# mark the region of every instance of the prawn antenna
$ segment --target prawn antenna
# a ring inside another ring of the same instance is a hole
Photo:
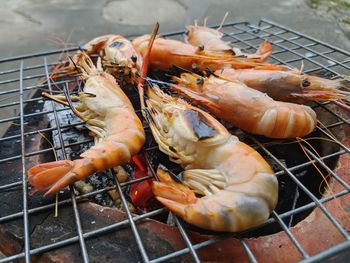
[[[203,26],[206,27],[206,25],[208,17],[205,17],[203,22]]]
[[[81,45],[78,45],[78,50],[83,52],[87,51],[87,49],[82,47]]]
[[[196,73],[192,71],[176,65],[173,65],[172,68],[173,69],[175,74],[178,74],[182,72],[186,72],[190,74]]]
[[[79,68],[78,67],[71,56],[68,56],[69,59],[72,63],[77,71],[79,72]]]
[[[153,28],[151,36],[149,41],[147,50],[143,60],[144,61],[141,70],[141,72],[138,85],[138,89],[141,107],[141,108],[145,108],[144,99],[144,88],[143,88],[148,69],[150,61],[151,50],[155,39],[159,29],[159,23],[157,22]]]
[[[300,71],[302,73],[304,69],[304,62],[305,61],[301,60],[301,64]]]
[[[218,27],[217,31],[220,31],[229,13],[230,12],[226,12],[221,22],[219,27]]]
[[[337,105],[341,108],[349,112],[350,112],[350,106],[346,103],[341,100],[336,100],[332,102]]]

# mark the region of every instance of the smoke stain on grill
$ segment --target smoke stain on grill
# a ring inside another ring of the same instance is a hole
[[[197,111],[193,110],[187,110],[185,113],[185,117],[189,126],[194,132],[196,136],[199,140],[203,140],[205,139],[214,137],[217,133],[215,129],[212,127],[210,125],[206,120],[205,116],[201,113]]]
[[[116,41],[112,43],[108,46],[112,48],[117,48],[123,46],[124,44],[125,43],[118,41]]]

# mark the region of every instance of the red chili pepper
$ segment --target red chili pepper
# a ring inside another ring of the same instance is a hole
[[[131,185],[130,190],[130,196],[132,201],[135,206],[140,208],[143,209],[147,209],[150,205],[153,199],[154,199],[154,195],[152,191],[152,179],[148,179],[139,183],[135,183]],[[134,173],[133,176],[134,179],[142,178],[150,175],[150,172],[146,163],[146,161],[143,155],[144,154],[141,154],[137,155],[132,158],[132,162],[135,166],[136,168]]]

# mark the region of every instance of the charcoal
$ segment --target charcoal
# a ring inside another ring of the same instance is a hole
[[[92,137],[88,135],[88,130],[83,125],[79,125],[72,127],[68,126],[82,122],[79,118],[75,116],[71,109],[65,109],[65,106],[49,101],[45,101],[43,111],[51,112],[47,114],[50,127],[57,127],[55,119],[55,115],[53,111],[55,106],[59,127],[69,127],[67,128],[61,128],[61,132],[63,144],[65,145],[76,144],[68,147],[66,146],[63,148],[68,159],[72,160],[80,158],[80,155],[87,150],[94,144],[91,142],[82,144],[77,142],[92,140]],[[114,185],[114,180],[110,177],[108,172],[98,172],[84,179],[85,182],[93,186],[94,190],[99,190]],[[108,194],[102,193],[94,196],[90,200],[96,203],[104,206],[113,207],[115,206],[113,201]],[[52,142],[55,147],[61,147],[60,136],[58,130],[53,130],[51,134]],[[57,153],[57,158],[60,160],[65,159],[62,150],[58,150]]]

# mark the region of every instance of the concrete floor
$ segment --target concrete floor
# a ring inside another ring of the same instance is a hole
[[[262,18],[266,18],[339,47],[350,50],[350,4],[344,4],[346,0],[290,0],[286,1],[270,0],[261,1],[257,0],[223,0],[219,1],[209,0],[101,0],[0,0],[1,7],[0,12],[0,59],[14,56],[18,56],[30,53],[64,48],[62,42],[69,42],[74,46],[81,45],[99,35],[110,34],[132,35],[150,33],[153,25],[157,20],[160,24],[160,33],[165,32],[183,30],[187,24],[192,24],[195,18],[202,22],[206,16],[209,24],[218,24],[228,10],[229,14],[226,21],[248,21],[255,24]],[[7,107],[0,110],[0,118],[4,118],[17,115],[19,111],[19,107]],[[18,83],[13,83],[9,85],[0,85],[0,91],[18,88]],[[5,98],[0,96],[0,101],[5,104],[17,99],[12,95]],[[12,78],[18,78],[18,74],[8,75],[0,76],[0,81]],[[6,63],[0,63],[0,71],[8,70],[10,66]],[[0,136],[7,129],[7,125],[0,125]],[[10,68],[20,67],[17,60]],[[25,61],[25,66],[29,66],[31,62]],[[26,98],[32,95],[27,92]]]
[[[0,49],[0,57],[8,57],[40,51],[59,48],[59,44],[53,42],[51,38],[56,37],[68,42],[82,44],[96,36],[111,33],[127,35],[147,33],[151,31],[151,25],[156,21],[160,21],[160,31],[163,32],[183,29],[186,24],[192,23],[194,19],[202,19],[207,16],[210,24],[218,23],[226,12],[230,11],[227,21],[244,20],[256,23],[261,18],[267,18],[345,49],[350,50],[350,42],[346,35],[350,32],[347,24],[341,21],[339,13],[350,13],[348,9],[342,6],[335,12],[335,8],[317,4],[317,8],[313,8],[311,2],[321,2],[313,0],[290,0],[286,1],[270,0],[261,1],[257,0],[224,0],[220,1],[208,0],[150,0],[146,1],[138,0],[121,0],[117,1],[105,0],[96,1],[92,0],[0,0],[2,7],[0,11],[0,20],[1,24],[0,31],[1,38]]]

